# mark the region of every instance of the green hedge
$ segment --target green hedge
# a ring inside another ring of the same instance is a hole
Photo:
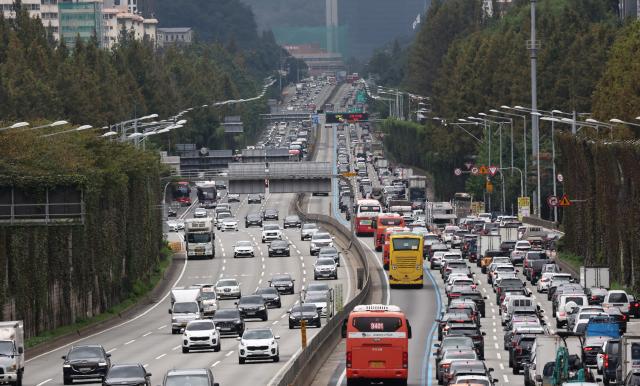
[[[574,204],[563,210],[564,246],[567,251],[583,257],[586,265],[610,266],[613,280],[636,291],[640,290],[640,241],[638,237],[640,233],[640,168],[640,148],[637,144],[629,142],[617,142],[589,141],[568,135],[560,135],[557,140],[561,151],[560,166],[565,177],[564,190]]]
[[[92,317],[109,309],[131,295],[135,284],[149,281],[160,260],[162,243],[161,200],[160,175],[162,170],[157,156],[150,152],[142,152],[128,145],[96,139],[90,134],[47,141],[28,134],[10,134],[4,134],[0,146],[0,170],[2,185],[7,186],[9,181],[19,180],[23,189],[41,189],[41,181],[54,186],[58,180],[64,186],[75,180],[83,190],[86,209],[84,225],[47,226],[43,225],[19,226],[0,226],[0,264],[6,274],[0,276],[0,303],[3,307],[3,320],[24,320],[27,338],[45,331]],[[29,146],[28,155],[9,151],[20,146]],[[17,178],[28,174],[30,178]]]

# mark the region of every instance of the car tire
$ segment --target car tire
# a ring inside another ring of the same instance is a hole
[[[268,253],[268,257],[272,257],[272,254],[270,253]]]
[[[240,356],[238,361],[240,365],[245,364],[246,359],[241,357]]]
[[[314,276],[314,280],[318,280],[317,276],[315,274]]]
[[[316,327],[321,328],[322,326],[321,320],[320,319],[316,325]]]
[[[182,347],[182,353],[189,353],[189,348],[185,347]]]
[[[279,355],[275,355],[277,356],[273,357],[273,362],[279,362],[280,360]]]
[[[219,343],[218,342],[217,346],[214,347],[214,352],[218,352],[221,351],[221,344]]]
[[[262,319],[261,317],[262,321],[267,321],[268,319],[268,315],[263,316]]]
[[[179,330],[173,329],[171,330],[172,334],[172,335],[177,334],[178,334]]]
[[[512,372],[515,376],[516,375],[519,373],[519,369],[517,365],[514,365],[512,368]]]
[[[290,322],[289,323],[289,329],[294,329],[295,326]]]

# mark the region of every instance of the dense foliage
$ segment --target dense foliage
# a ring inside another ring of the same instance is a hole
[[[137,287],[147,285],[161,258],[162,226],[158,204],[161,200],[160,165],[154,153],[136,151],[132,146],[98,139],[90,133],[66,136],[43,138],[32,132],[10,131],[2,134],[0,145],[0,187],[17,186],[38,196],[43,195],[43,186],[66,186],[82,190],[85,203],[85,224],[50,226],[0,226],[0,265],[6,274],[0,275],[0,305],[5,320],[24,320],[27,336],[33,336],[43,331],[82,320],[107,310],[136,292]]]

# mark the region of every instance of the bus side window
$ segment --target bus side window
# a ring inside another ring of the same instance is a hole
[[[342,324],[341,329],[341,337],[343,338],[347,338],[347,327],[348,319],[345,319]]]
[[[406,321],[407,326],[408,338],[409,339],[413,338],[412,337],[412,331],[411,326],[408,319]]]

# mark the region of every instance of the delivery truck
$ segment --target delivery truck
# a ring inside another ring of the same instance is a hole
[[[24,373],[25,358],[24,357],[24,330],[22,321],[5,321],[0,323],[0,384],[12,384],[18,386],[22,386],[22,381]]]
[[[608,289],[610,288],[610,284],[609,267],[590,267],[580,266],[579,274],[580,278],[580,285],[584,288],[593,288],[595,287]]]

